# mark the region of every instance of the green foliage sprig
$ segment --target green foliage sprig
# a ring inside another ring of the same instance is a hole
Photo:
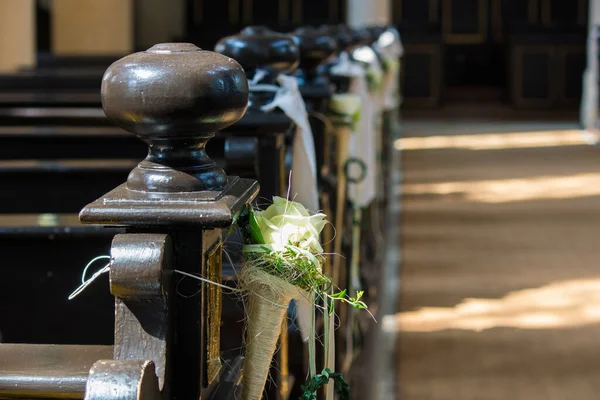
[[[254,265],[260,267],[269,273],[318,296],[332,299],[328,313],[333,314],[335,301],[344,302],[358,309],[368,309],[367,305],[361,300],[364,292],[359,290],[355,297],[348,296],[345,289],[336,293],[331,293],[333,285],[331,278],[322,273],[322,266],[324,258],[321,247],[318,243],[321,230],[326,223],[324,214],[310,214],[301,204],[278,197],[274,197],[274,203],[264,211],[256,211],[249,205],[247,212],[242,213],[243,217],[239,219],[238,223],[242,230],[244,238],[244,257]]]
[[[339,396],[338,400],[350,400],[350,390],[349,386],[345,381],[341,373],[332,373],[327,367],[320,373],[315,376],[305,385],[301,386],[302,394],[299,400],[317,400],[317,391],[332,379],[334,380],[334,386],[336,394]]]
[[[336,300],[344,302],[350,305],[355,308],[360,309],[368,309],[367,304],[360,300],[364,294],[364,291],[358,291],[356,297],[354,298],[346,295],[347,291],[345,289],[340,292],[331,294],[328,294],[325,290],[324,294],[329,298],[335,301]],[[334,312],[334,304],[332,301],[329,311],[330,315]]]

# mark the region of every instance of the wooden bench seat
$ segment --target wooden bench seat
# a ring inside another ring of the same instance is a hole
[[[76,299],[70,301],[66,298],[80,283],[80,277],[84,266],[94,257],[110,254],[111,241],[114,235],[125,232],[123,228],[106,228],[99,225],[84,225],[80,223],[77,214],[0,214],[0,251],[3,255],[3,278],[0,282],[0,304],[13,304],[13,307],[0,307],[0,342],[25,343],[50,343],[111,344],[114,320],[113,298],[107,285],[107,275],[90,286]],[[236,246],[237,240],[233,239],[226,244],[233,266],[226,256],[223,261],[223,282],[235,287],[236,273],[241,267],[240,253]],[[242,328],[243,310],[236,296],[224,296],[224,322]],[[223,333],[223,350],[231,350],[231,356],[239,350],[239,335],[234,329]],[[104,265],[100,260],[90,271],[89,276]],[[16,304],[14,298],[21,298]]]
[[[5,108],[0,108],[0,125],[53,125],[76,126],[113,126],[107,119],[102,108],[96,107],[7,107]],[[232,132],[245,135],[260,133],[276,132],[280,128],[286,131],[290,125],[290,120],[282,113],[267,114],[269,123],[265,125],[265,114],[247,113],[236,123],[223,130],[223,132]]]
[[[99,159],[83,160],[68,160],[0,160],[0,180],[5,188],[0,194],[0,210],[5,213],[40,213],[49,212],[62,213],[77,212],[92,199],[97,198],[126,180],[129,173],[137,164],[139,160],[129,159],[103,160]]]
[[[41,51],[37,53],[37,64],[33,67],[26,67],[22,69],[23,71],[32,70],[41,70],[61,68],[77,68],[100,69],[104,72],[112,63],[123,56],[115,54],[109,55],[57,55],[51,52]]]
[[[143,159],[147,153],[147,147],[134,136],[117,127],[37,126],[0,126],[0,159],[67,159],[71,158],[86,159]]]
[[[36,89],[40,90],[47,89],[61,90],[76,89],[84,89],[100,91],[101,83],[103,74],[103,70],[99,69],[81,68],[55,68],[53,69],[31,70],[22,71],[12,74],[4,74],[0,75],[0,89],[4,91],[30,89]]]
[[[83,399],[86,394],[86,390],[96,390],[95,385],[104,385],[106,378],[104,374],[113,372],[110,368],[99,371],[98,366],[107,363],[96,363],[100,360],[113,360],[113,346],[50,345],[12,344],[0,344],[0,398]],[[219,378],[214,380],[203,395],[207,400],[228,399],[238,398],[239,386],[243,357],[237,356],[226,358],[222,367],[219,372]],[[90,389],[88,382],[93,375],[95,380]],[[94,373],[90,374],[92,367],[94,367]]]
[[[50,107],[54,108],[67,107],[101,107],[101,100],[100,91],[81,88],[57,89],[19,88],[11,90],[4,89],[0,93],[0,107]],[[320,85],[304,85],[300,87],[302,96],[306,101],[319,100],[323,98],[327,98],[332,92],[331,88]]]
[[[79,222],[78,214],[67,214],[44,213],[40,214],[0,214],[0,238],[6,239],[6,236],[43,236],[50,235],[54,238],[61,235],[96,236],[107,237],[109,238],[120,232],[123,229],[115,228],[108,229],[104,227],[95,225],[84,225]]]
[[[113,358],[113,346],[56,345],[2,344],[0,350],[0,397],[79,399],[83,398],[90,368],[97,360]]]
[[[100,107],[101,100],[99,91],[77,91],[73,90],[67,91],[58,91],[18,90],[20,91],[9,92],[3,91],[0,95],[0,107]]]
[[[112,126],[101,108],[79,107],[75,108],[61,107],[16,107],[14,108],[0,108],[0,125],[54,125],[77,126]]]

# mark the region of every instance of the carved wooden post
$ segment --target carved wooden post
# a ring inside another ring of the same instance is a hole
[[[239,120],[247,109],[248,85],[243,69],[237,62],[220,54],[202,50],[188,43],[157,44],[148,50],[127,56],[110,66],[102,80],[102,104],[107,117],[115,124],[136,135],[148,145],[148,156],[130,173],[128,181],[81,210],[80,218],[83,223],[127,226],[127,233],[116,236],[113,242],[110,268],[111,292],[116,296],[115,360],[152,360],[156,366],[159,384],[164,398],[197,399],[219,372],[220,358],[219,354],[221,290],[216,285],[203,284],[201,293],[185,297],[178,293],[193,294],[200,285],[189,278],[175,288],[175,283],[183,278],[175,270],[197,275],[221,283],[222,247],[221,230],[232,225],[241,211],[257,194],[258,186],[255,181],[228,176],[206,155],[205,146],[215,133]]]
[[[308,110],[321,114],[326,113],[328,100],[333,92],[333,86],[325,72],[325,64],[333,58],[337,48],[337,43],[331,36],[311,27],[303,27],[297,29],[293,34],[298,40],[300,47],[300,64],[296,72],[301,92]],[[317,165],[320,175],[324,168],[329,169],[328,154],[326,150],[328,145],[328,140],[326,128],[313,114],[310,120],[315,142]]]
[[[297,28],[292,34],[298,39],[300,47],[300,63],[297,70],[297,74],[302,86],[311,85],[328,86],[329,80],[325,73],[323,66],[326,62],[331,60],[337,49],[337,42],[327,33],[310,26]]]
[[[285,133],[291,129],[291,121],[280,111],[264,112],[260,108],[274,99],[275,91],[256,90],[250,89],[248,112],[244,118],[227,130],[239,134],[258,134],[265,137],[259,144],[259,172],[261,183],[261,190],[260,195],[261,201],[270,201],[273,195],[285,196],[287,183],[287,176],[285,166]],[[264,27],[246,27],[238,34],[221,39],[216,45],[215,50],[234,59],[240,63],[244,69],[249,80],[254,79],[258,70],[266,75],[257,84],[276,85],[275,79],[279,74],[292,72],[299,64],[299,50],[297,42],[290,36],[273,32]]]

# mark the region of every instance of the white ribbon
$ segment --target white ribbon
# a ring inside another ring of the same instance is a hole
[[[404,53],[404,49],[400,38],[395,38],[392,42],[385,46],[381,46],[378,42],[374,42],[374,46],[382,56],[388,66],[388,70],[386,72],[386,83],[384,86],[384,106],[387,111],[398,107],[401,103],[400,94],[400,60]]]
[[[348,196],[351,202],[360,207],[367,207],[376,197],[377,142],[376,123],[376,118],[377,104],[373,101],[373,97],[369,94],[366,79],[363,77],[357,77],[353,83],[351,90],[362,98],[362,107],[360,119],[357,128],[357,132],[351,137],[349,145],[349,152],[350,160],[355,159],[362,161],[362,165],[355,163],[349,165],[347,171],[349,179],[348,188]],[[363,175],[363,179],[356,183],[351,182],[351,178],[355,177],[359,177]]]
[[[347,52],[341,52],[337,64],[331,68],[331,74],[353,78],[351,82],[350,92],[360,97],[361,103],[360,119],[356,125],[350,139],[348,148],[349,160],[356,159],[359,163],[351,162],[347,171],[350,179],[359,177],[365,173],[365,177],[359,183],[348,183],[348,199],[360,207],[367,207],[376,196],[377,143],[376,132],[376,115],[378,107],[374,102],[374,98],[369,94],[365,70],[362,65],[352,60]],[[365,166],[367,171],[362,171]]]
[[[272,102],[261,107],[261,110],[268,112],[276,108],[280,109],[296,124],[296,129],[293,142],[292,165],[292,175],[290,191],[291,199],[300,203],[313,212],[320,210],[319,203],[317,180],[317,169],[315,145],[304,101],[300,93],[296,78],[283,75],[277,77],[278,86],[258,83],[265,76],[260,69],[249,83],[251,90],[260,91],[275,91],[275,97]],[[296,315],[297,323],[304,341],[308,340],[311,328],[311,314],[315,311],[308,301],[296,301]]]
[[[304,101],[299,90],[296,78],[283,75],[277,76],[278,87],[273,85],[257,84],[264,75],[257,78],[258,72],[250,83],[251,90],[264,91],[275,91],[275,97],[273,101],[261,107],[261,110],[268,112],[276,108],[280,109],[296,124],[296,131],[294,137],[292,159],[291,199],[302,204],[310,211],[316,212],[320,209],[318,197],[316,156],[314,140]]]
[[[365,72],[361,65],[357,63],[352,61],[347,51],[343,51],[338,58],[337,63],[331,67],[330,72],[334,75],[340,76],[353,77],[364,76]]]
[[[360,118],[350,139],[348,152],[350,163],[347,171],[350,179],[359,177],[365,173],[364,179],[357,183],[348,182],[348,197],[350,201],[360,207],[367,207],[376,196],[377,143],[376,130],[376,113],[378,108],[369,92],[364,68],[359,63],[343,60],[348,63],[341,68],[339,72],[354,73],[351,85],[350,92],[358,95],[361,99],[361,109]],[[352,163],[352,159],[359,160],[359,163]]]

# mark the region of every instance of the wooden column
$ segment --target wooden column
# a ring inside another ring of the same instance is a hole
[[[52,48],[55,55],[118,55],[133,52],[133,0],[54,0],[52,12]]]
[[[347,23],[353,27],[357,27],[365,25],[384,24],[389,24],[391,21],[391,4],[390,0],[373,0],[369,1],[361,0],[348,0],[347,5]]]
[[[36,45],[35,32],[35,4],[34,0],[2,0],[0,3],[0,73],[8,73],[17,71],[21,67],[32,66],[35,62]]]
[[[598,48],[597,41],[594,34],[596,27],[600,26],[600,0],[589,0],[588,27],[587,60],[587,66],[583,76],[583,92],[580,111],[581,123],[584,129],[596,129],[598,117],[599,96],[598,89],[599,69],[598,56],[600,49]]]

